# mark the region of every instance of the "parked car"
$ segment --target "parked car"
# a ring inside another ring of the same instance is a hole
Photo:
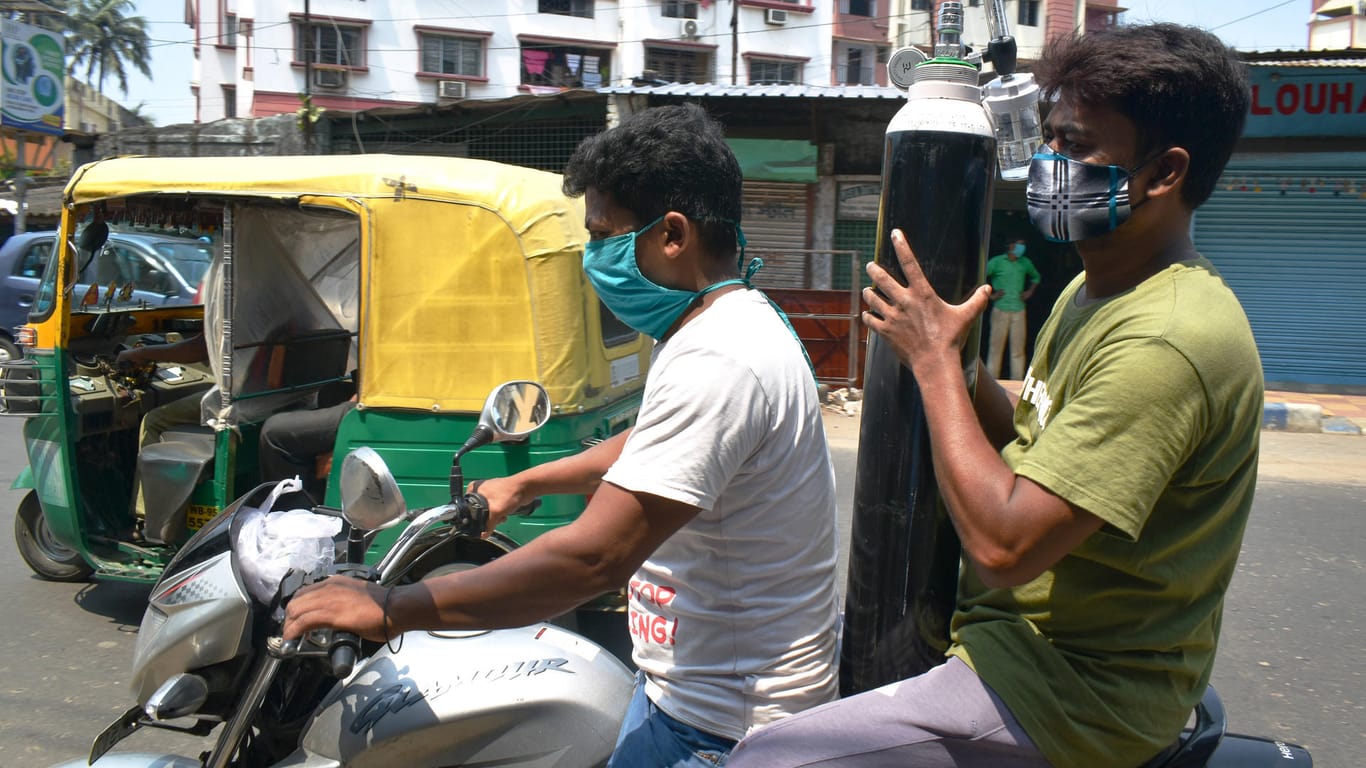
[[[211,246],[199,240],[148,233],[111,232],[107,243],[83,268],[75,293],[82,298],[92,284],[100,287],[99,301],[107,301],[106,286],[114,284],[121,288],[131,283],[134,289],[131,297],[120,302],[148,306],[193,303],[199,286],[211,262]],[[53,251],[57,232],[26,232],[12,236],[0,248],[0,361],[18,357],[21,353],[14,342],[14,328],[26,323],[39,283]]]

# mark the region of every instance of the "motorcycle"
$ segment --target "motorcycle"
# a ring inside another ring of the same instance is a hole
[[[346,455],[340,474],[342,509],[277,510],[290,502],[289,485],[265,484],[241,498],[192,537],[169,564],[150,595],[134,655],[132,687],[138,702],[95,739],[88,764],[100,768],[220,768],[258,766],[317,768],[363,765],[447,766],[456,765],[543,766],[561,768],[602,765],[610,755],[632,691],[633,675],[618,659],[590,640],[549,622],[505,630],[470,632],[413,631],[385,644],[370,643],[348,633],[322,629],[290,642],[279,635],[285,602],[302,586],[333,575],[396,585],[479,563],[460,560],[461,541],[479,539],[488,521],[487,501],[477,493],[465,493],[461,457],[482,445],[520,440],[545,423],[552,412],[546,390],[532,381],[499,385],[489,396],[473,433],[452,458],[449,504],[407,511],[397,483],[377,452],[363,446]],[[114,745],[146,726],[206,736],[219,729],[213,748],[196,758],[158,754],[110,753]],[[285,527],[262,533],[265,519],[301,518],[311,531],[332,523],[338,534],[289,539]],[[407,522],[391,550],[374,566],[365,565],[364,554],[377,531]],[[286,563],[320,561],[311,569],[293,567],[272,579],[280,564],[255,562],[252,556],[263,541],[289,552]]]

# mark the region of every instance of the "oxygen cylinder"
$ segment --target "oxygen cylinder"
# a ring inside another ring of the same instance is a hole
[[[841,664],[841,692],[847,696],[923,672],[944,661],[962,551],[935,482],[923,397],[909,369],[902,366],[891,347],[871,333],[866,356],[861,434],[859,440]],[[934,290],[946,301],[961,302],[983,279],[997,160],[993,126],[981,100],[977,67],[965,60],[957,35],[961,30],[961,3],[944,2],[940,10],[940,41],[935,58],[902,68],[901,75],[909,74],[908,100],[886,129],[875,261],[904,284],[905,278],[890,240],[891,230],[901,228]],[[974,385],[981,328],[974,324],[961,357],[970,387]]]

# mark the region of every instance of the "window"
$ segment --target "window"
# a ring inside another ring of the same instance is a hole
[[[222,86],[222,91],[224,102],[224,118],[237,118],[236,104],[237,98],[237,90],[235,86]]]
[[[45,244],[48,255],[35,254],[32,248],[25,258],[25,262],[30,258],[39,258],[46,261],[46,265],[36,293],[35,300],[29,311],[29,320],[35,322],[44,320],[51,315],[55,299],[60,260],[50,258],[53,242],[49,240],[41,244],[36,242],[33,248],[39,248]]]
[[[802,84],[803,63],[796,61],[750,58],[748,62],[749,72],[749,83],[753,85],[772,84]]]
[[[523,44],[521,51],[522,68],[521,81],[522,85],[574,88],[596,88],[610,81],[610,50],[569,45],[537,44]]]
[[[296,39],[295,61],[307,62],[311,51],[312,63],[352,67],[365,67],[364,46],[364,27],[327,22],[315,23],[310,27],[298,22],[295,26]]]
[[[711,56],[709,51],[651,47],[646,47],[645,69],[654,72],[657,79],[678,83],[711,83]]]
[[[420,35],[421,41],[421,71],[427,73],[483,77],[483,41],[478,38],[444,36],[424,33]]]
[[[223,18],[219,44],[225,46],[231,46],[235,47],[237,44],[237,37],[239,29],[237,14],[225,14]]]
[[[640,335],[622,321],[599,299],[599,308],[600,324],[603,338],[604,346],[611,347],[633,341]]]
[[[588,18],[594,18],[593,0],[538,0],[538,12]]]
[[[850,15],[869,17],[874,16],[874,0],[847,0],[848,9],[846,14]]]
[[[1039,20],[1040,0],[1020,0],[1019,5],[1018,24],[1022,26],[1039,26]]]
[[[912,0],[911,5],[911,9],[914,11],[932,11],[932,0]]]
[[[846,64],[841,67],[837,67],[837,77],[839,83],[849,85],[872,84],[873,80],[872,67],[864,67],[864,50],[857,48],[848,48],[846,56]]]
[[[114,280],[120,284],[132,283],[135,289],[160,293],[168,293],[171,289],[171,280],[159,264],[149,257],[127,246],[119,244],[111,244],[96,258],[95,271],[102,276],[116,276]]]
[[[21,258],[16,260],[14,274],[18,276],[36,278],[41,277],[51,256],[53,243],[50,239],[36,242],[30,246]]]
[[[669,18],[675,18],[698,19],[698,2],[695,0],[665,0],[662,4],[662,16]]]

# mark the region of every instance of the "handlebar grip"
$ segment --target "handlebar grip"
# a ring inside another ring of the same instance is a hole
[[[489,517],[489,505],[486,497],[476,491],[471,491],[465,496],[471,515],[471,524],[482,532],[487,529]],[[528,504],[510,512],[508,516],[528,516],[541,506],[541,499],[537,498]]]
[[[332,675],[340,679],[349,676],[354,668],[357,657],[357,650],[359,646],[359,639],[355,634],[344,632],[335,632],[333,638],[333,646],[329,654],[329,660]]]

